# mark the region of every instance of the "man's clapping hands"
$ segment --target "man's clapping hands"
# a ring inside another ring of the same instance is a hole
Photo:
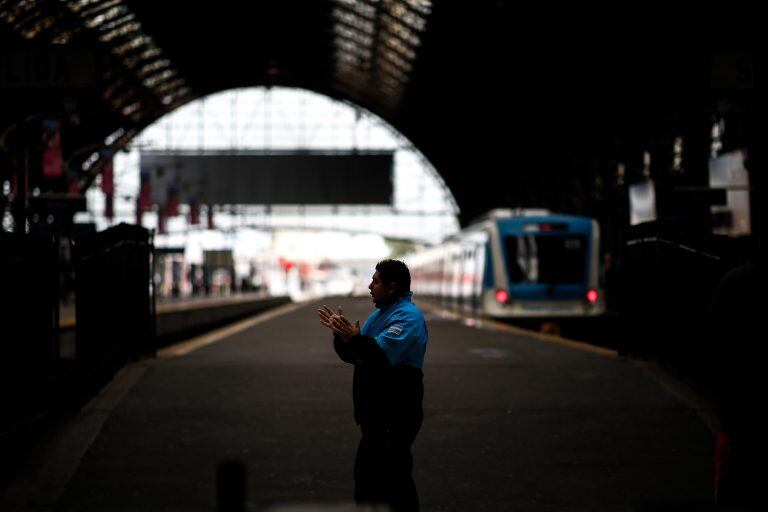
[[[353,325],[344,316],[343,310],[341,306],[338,307],[338,313],[334,313],[331,309],[324,305],[323,308],[317,310],[321,323],[330,329],[336,334],[346,343],[353,336],[360,333],[360,324],[359,320]]]

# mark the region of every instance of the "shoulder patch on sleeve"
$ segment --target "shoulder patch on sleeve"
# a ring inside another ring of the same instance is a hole
[[[397,336],[401,334],[404,328],[400,325],[396,324],[391,326],[390,326],[387,332],[388,333],[393,334]]]

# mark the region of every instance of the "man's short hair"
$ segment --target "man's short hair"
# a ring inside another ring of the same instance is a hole
[[[396,284],[398,297],[407,295],[410,290],[411,279],[409,270],[405,263],[399,260],[386,259],[379,262],[375,267],[378,272],[383,283],[386,285],[393,282]]]

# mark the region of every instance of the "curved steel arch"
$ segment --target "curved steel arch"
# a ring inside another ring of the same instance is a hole
[[[711,117],[723,115],[730,130],[724,150],[755,145],[764,124],[763,83],[754,79],[765,68],[758,14],[745,10],[702,11],[695,7],[649,8],[631,18],[609,18],[598,12],[549,12],[544,8],[527,8],[502,0],[432,3],[426,0],[264,0],[257,2],[218,1],[214,6],[172,2],[149,3],[132,0],[37,0],[33,2],[0,1],[0,41],[6,70],[37,55],[81,54],[94,61],[97,72],[90,83],[55,88],[44,84],[9,84],[7,71],[0,76],[0,87],[12,93],[0,97],[0,134],[52,112],[63,120],[66,155],[76,166],[90,148],[116,132],[123,134],[112,143],[121,144],[166,113],[198,97],[239,86],[280,85],[299,87],[355,103],[379,115],[415,144],[436,167],[461,206],[463,223],[488,209],[500,206],[539,206],[574,212],[589,212],[614,184],[617,164],[625,164],[628,178],[642,171],[642,152],[652,152],[655,172],[663,175],[672,157],[670,148],[678,137],[683,138],[688,171],[699,178],[706,173]]]

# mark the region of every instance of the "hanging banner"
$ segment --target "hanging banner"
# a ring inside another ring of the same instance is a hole
[[[179,212],[179,202],[180,197],[178,192],[178,188],[174,186],[169,186],[167,190],[167,194],[165,206],[166,215],[169,217],[177,216]]]
[[[108,159],[101,174],[101,190],[107,195],[114,195],[114,181],[113,160],[112,162],[113,152],[110,150],[104,150],[102,153],[102,158]]]
[[[142,167],[140,174],[140,188],[138,198],[138,203],[137,208],[143,212],[150,209],[152,192],[151,187],[151,179],[150,172]]]
[[[238,151],[236,155],[229,151],[142,151],[140,153],[140,167],[152,173],[154,203],[162,204],[167,186],[176,186],[182,203],[187,204],[194,198],[205,204],[329,205],[338,204],[391,205],[393,200],[393,178],[394,152],[390,150],[350,150],[298,151],[294,150],[261,152],[257,151]]]
[[[200,221],[200,207],[199,203],[195,200],[190,202],[189,208],[189,212],[188,221],[190,225],[199,225]]]
[[[60,121],[52,119],[47,119],[42,121],[42,140],[43,146],[42,159],[43,175],[47,178],[57,178],[63,176],[63,163],[60,130]]]
[[[143,213],[149,210],[151,205],[151,183],[150,174],[147,169],[141,168],[140,171],[140,186],[136,203],[136,225],[142,225]]]
[[[167,217],[165,213],[161,209],[158,213],[158,217],[157,230],[158,234],[163,234],[167,233],[167,227],[166,223],[167,221]]]
[[[101,174],[101,188],[105,196],[105,210],[104,214],[107,219],[112,220],[114,217],[114,194],[115,190],[114,183],[114,173],[113,162],[114,150],[106,148],[101,151],[101,158],[105,160],[105,164]]]
[[[213,205],[208,205],[207,212],[207,216],[208,228],[209,230],[213,230],[215,229],[214,218],[213,209]]]
[[[67,170],[67,189],[69,195],[80,195],[79,183],[78,174],[74,169]]]

